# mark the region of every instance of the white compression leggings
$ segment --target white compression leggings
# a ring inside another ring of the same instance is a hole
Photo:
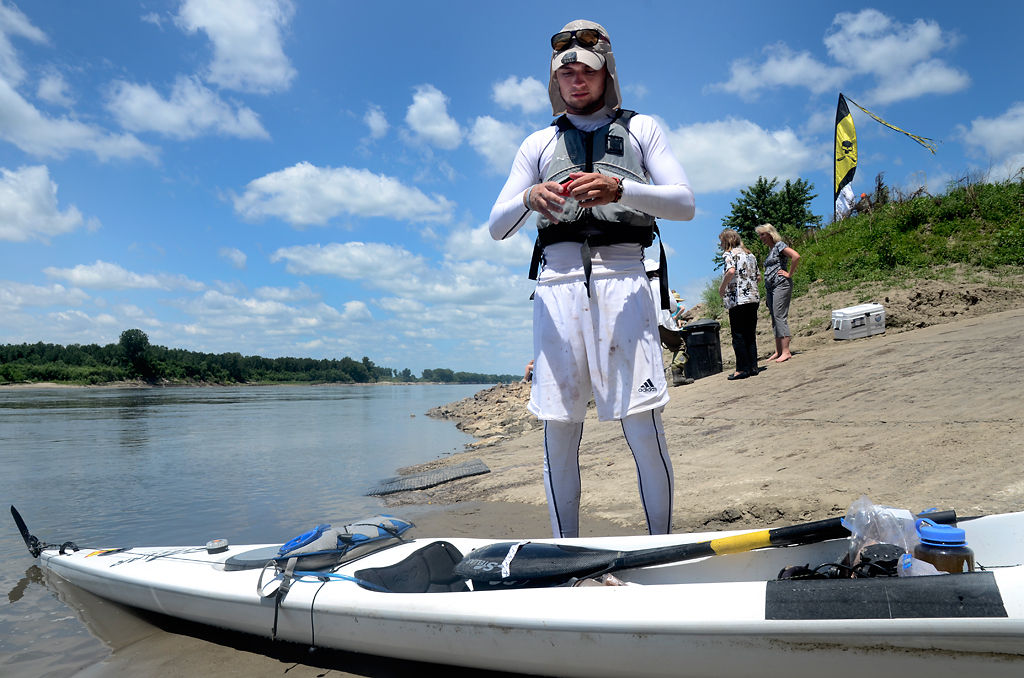
[[[621,420],[623,432],[636,464],[639,489],[650,534],[668,534],[671,529],[673,486],[673,470],[667,449],[660,408],[630,415]],[[584,423],[562,422],[547,420],[544,426],[544,479],[553,534],[557,538],[579,536],[579,513],[581,486],[578,455]]]

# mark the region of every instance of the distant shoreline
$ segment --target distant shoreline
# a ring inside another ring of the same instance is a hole
[[[0,390],[47,389],[148,389],[193,387],[226,388],[251,387],[286,386],[374,387],[378,386],[439,385],[466,386],[479,386],[483,387],[493,385],[491,382],[467,383],[461,382],[391,382],[342,383],[336,382],[260,382],[228,384],[205,382],[154,384],[137,381],[124,381],[98,384],[81,384],[54,382],[12,383],[0,384]]]

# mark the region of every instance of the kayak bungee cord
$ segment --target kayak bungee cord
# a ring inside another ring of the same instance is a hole
[[[311,639],[313,631],[313,617],[316,597],[327,583],[331,580],[347,581],[377,592],[390,593],[387,588],[359,578],[334,572],[298,570],[293,570],[295,558],[289,560],[284,570],[277,571],[278,562],[272,560],[268,561],[263,567],[257,582],[257,594],[262,597],[274,596],[274,618],[271,633],[271,639],[276,641],[280,606],[293,584],[298,583],[305,583],[303,578],[314,578],[322,584],[314,594],[310,605],[311,625]],[[280,579],[278,587],[271,593],[264,593],[263,577],[272,565],[275,569],[275,576],[268,581],[268,585]]]
[[[363,587],[377,592],[390,593],[391,591],[384,587],[362,579],[348,575],[331,572],[295,571],[296,582],[300,581],[300,577],[314,577],[323,580],[323,583],[328,583],[328,579],[335,579],[355,583]]]
[[[378,592],[389,593],[390,591],[386,588],[355,577],[334,573],[299,571],[293,572],[296,577],[298,582],[302,576],[310,576],[318,578],[321,582],[321,585],[313,595],[310,605],[310,646],[309,651],[312,652],[316,650],[316,640],[315,609],[316,599],[328,583],[330,579],[336,579],[351,582]],[[276,633],[276,619],[275,621],[275,635]]]
[[[316,633],[315,610],[316,599],[319,594],[324,588],[328,582],[324,579],[321,585],[314,594],[310,606],[310,646],[309,651],[312,652],[316,650]]]

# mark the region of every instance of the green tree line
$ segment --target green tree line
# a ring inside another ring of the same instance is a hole
[[[292,357],[268,358],[230,353],[213,354],[164,347],[150,344],[148,337],[141,329],[129,329],[121,333],[119,342],[101,346],[97,344],[74,344],[66,346],[46,343],[0,345],[0,383],[52,382],[90,385],[130,380],[141,380],[152,383],[206,383],[229,384],[258,383],[336,383],[347,384],[388,382],[493,383],[519,381],[519,376],[457,372],[447,369],[425,369],[419,379],[407,368],[401,370],[376,365],[367,356],[358,361],[348,357],[337,359],[296,358]]]

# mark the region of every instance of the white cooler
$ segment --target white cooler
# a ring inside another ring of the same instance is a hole
[[[858,338],[885,333],[885,313],[884,308],[881,304],[873,303],[867,303],[860,305],[839,309],[832,311],[832,328],[834,332],[834,340],[845,340]]]

